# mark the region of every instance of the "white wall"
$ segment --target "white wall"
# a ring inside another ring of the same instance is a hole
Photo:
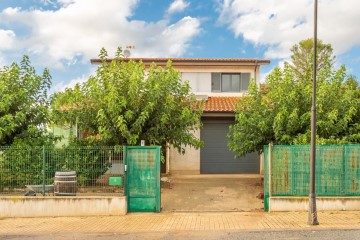
[[[170,173],[174,174],[179,173],[188,173],[199,174],[200,172],[200,149],[198,150],[188,147],[185,148],[186,150],[184,155],[180,154],[172,145],[170,148]],[[200,130],[199,130],[194,133],[194,137],[200,138]]]

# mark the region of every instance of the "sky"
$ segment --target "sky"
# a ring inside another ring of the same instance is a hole
[[[67,87],[73,87],[76,83],[86,81],[90,75],[94,74],[96,66],[90,64],[90,59],[97,57],[103,46],[108,52],[110,57],[114,56],[117,47],[135,46],[131,51],[131,57],[174,57],[197,58],[253,58],[270,59],[271,65],[261,67],[261,76],[262,82],[271,70],[287,61],[291,55],[290,48],[304,39],[313,37],[313,13],[314,1],[301,0],[282,1],[278,0],[112,0],[0,0],[0,66],[9,65],[13,62],[20,62],[23,55],[27,54],[39,74],[47,67],[52,75],[52,91],[62,91]],[[318,38],[332,45],[336,56],[336,67],[345,64],[348,72],[360,80],[360,0],[319,0],[318,9]]]

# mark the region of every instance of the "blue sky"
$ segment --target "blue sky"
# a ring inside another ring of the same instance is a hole
[[[50,70],[53,80],[52,91],[60,91],[67,87],[72,87],[75,83],[85,81],[97,68],[89,63],[91,58],[96,58],[101,48],[105,47],[111,57],[118,46],[134,45],[132,57],[184,57],[259,58],[270,59],[272,64],[261,68],[262,79],[276,66],[289,59],[291,46],[313,35],[313,1],[303,0],[282,1],[277,0],[118,0],[0,0],[0,66],[7,65],[14,61],[19,61],[24,54],[28,55],[39,73],[47,66]],[[333,46],[338,65],[345,64],[350,74],[360,78],[360,18],[360,0],[319,0],[318,37]]]

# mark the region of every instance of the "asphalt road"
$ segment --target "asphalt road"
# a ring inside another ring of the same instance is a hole
[[[326,240],[330,239],[353,240],[360,239],[360,229],[346,230],[341,229],[337,230],[320,230],[316,231],[312,230],[294,230],[272,231],[182,231],[160,232],[148,232],[126,233],[61,233],[42,235],[0,235],[0,240],[28,240],[32,239],[41,240],[83,240],[87,239],[102,240],[126,239],[133,240],[156,239],[166,240],[179,239],[184,239],[188,240],[193,239],[200,240],[204,239],[208,240],[223,239],[236,240],[234,239],[269,240],[281,239],[294,240],[300,240],[304,239],[311,240]]]

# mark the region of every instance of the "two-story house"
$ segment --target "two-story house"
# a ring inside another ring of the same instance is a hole
[[[179,154],[176,149],[170,148],[167,155],[167,172],[189,173],[202,174],[211,173],[216,174],[239,173],[260,173],[260,158],[258,154],[254,152],[239,159],[234,158],[234,153],[228,149],[227,142],[228,142],[227,135],[229,131],[229,125],[235,123],[235,106],[239,99],[248,90],[250,79],[254,79],[257,84],[260,85],[260,66],[271,63],[269,60],[259,59],[225,58],[128,58],[126,60],[132,59],[136,61],[142,60],[146,67],[154,62],[159,66],[165,66],[168,60],[170,59],[174,67],[181,72],[182,80],[188,80],[193,92],[196,94],[199,99],[205,99],[206,101],[204,106],[202,119],[203,127],[200,131],[193,133],[198,137],[204,141],[204,148],[197,150],[188,147],[184,155]],[[100,59],[94,59],[90,61],[94,64],[100,63]]]

